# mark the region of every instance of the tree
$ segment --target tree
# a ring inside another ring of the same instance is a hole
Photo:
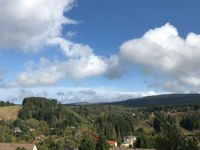
[[[168,121],[167,123],[163,125],[161,131],[156,140],[156,148],[160,150],[179,150],[179,146],[183,144],[182,143],[183,139],[181,134],[177,127],[176,128],[175,124],[170,124]]]
[[[192,138],[185,138],[185,141],[183,146],[183,150],[199,150],[198,143],[199,143],[197,139],[194,137],[190,137]]]
[[[105,137],[106,136],[100,135],[98,141],[97,141],[95,149],[98,150],[109,150],[109,146]]]
[[[90,139],[86,137],[84,137],[81,141],[80,143],[79,150],[95,150],[95,146],[94,142]]]
[[[136,148],[149,148],[149,144],[148,139],[146,135],[142,133],[141,132],[139,136],[138,136],[134,145]]]
[[[154,129],[156,132],[160,132],[161,121],[160,118],[159,118],[156,116],[153,122],[153,125]]]
[[[75,126],[83,122],[83,118],[74,112],[59,103],[58,102],[58,101],[53,99],[49,99],[37,97],[31,97],[29,98],[25,98],[23,101],[22,109],[19,111],[18,116],[21,120],[35,119],[39,121],[43,121],[47,122],[48,126],[53,128],[57,127],[62,128],[64,128],[68,126]]]
[[[180,125],[184,128],[191,131],[195,129],[199,129],[200,128],[200,124],[199,117],[194,115],[195,116],[189,116],[181,120]]]

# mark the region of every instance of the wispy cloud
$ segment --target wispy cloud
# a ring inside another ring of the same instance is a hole
[[[137,98],[139,97],[152,95],[159,94],[152,91],[140,91],[136,92],[132,91],[128,91],[118,90],[113,88],[105,87],[94,88],[94,87],[65,87],[43,87],[39,86],[41,87],[23,88],[16,88],[4,89],[0,89],[0,92],[3,93],[2,98],[4,98],[7,100],[20,103],[25,97],[36,96],[51,98],[55,98],[64,103],[86,102],[94,103],[99,102],[108,102],[124,100],[132,98]]]

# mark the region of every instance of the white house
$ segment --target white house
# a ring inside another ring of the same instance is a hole
[[[126,147],[133,146],[136,140],[136,137],[134,136],[125,136],[124,139],[124,141],[121,145],[121,147]]]
[[[14,129],[14,133],[21,133],[21,129],[19,127],[15,127]]]

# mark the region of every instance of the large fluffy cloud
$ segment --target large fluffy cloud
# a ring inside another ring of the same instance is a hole
[[[72,6],[74,0],[34,0],[30,1],[24,0],[17,0],[19,1],[12,0],[8,1],[6,0],[0,0],[0,32],[2,36],[0,38],[0,47],[9,48],[15,48],[26,50],[36,50],[40,47],[45,45],[49,39],[51,39],[61,35],[62,24],[69,24],[76,23],[75,21],[68,18],[64,16],[64,12],[67,12]]]
[[[13,0],[10,1],[4,0],[0,2],[0,32],[2,36],[0,38],[0,48],[10,48],[22,50],[26,52],[33,51],[38,51],[43,49],[49,46],[58,46],[61,51],[65,56],[64,60],[59,60],[41,59],[39,63],[34,65],[33,67],[29,66],[25,70],[20,73],[18,73],[17,78],[8,85],[21,85],[25,86],[40,85],[49,85],[58,82],[67,78],[80,79],[101,74],[105,72],[107,68],[107,63],[103,57],[98,56],[94,53],[92,48],[88,45],[77,43],[64,38],[62,31],[63,25],[72,24],[78,23],[71,19],[67,18],[64,14],[72,8],[74,4],[74,0],[36,0],[32,1],[22,0],[17,1]]]
[[[64,25],[72,24],[76,24],[77,21],[68,18],[64,14],[72,8],[75,0],[34,0],[30,1],[24,0],[17,0],[19,1],[11,0],[9,1],[5,0],[0,1],[0,32],[2,36],[0,36],[0,48],[9,48],[17,49],[25,51],[37,51],[41,50],[46,46],[52,46],[58,45],[63,52],[67,57],[77,57],[88,56],[93,53],[91,48],[87,45],[76,43],[63,38],[62,31]]]
[[[137,64],[141,66],[144,70],[148,70],[148,73],[159,74],[160,79],[160,83],[158,78],[152,81],[148,84],[156,86],[160,88],[166,89],[170,91],[174,91],[178,92],[185,91],[199,91],[200,89],[200,44],[200,35],[193,33],[189,33],[185,39],[179,36],[177,29],[171,24],[167,23],[164,26],[150,30],[144,34],[141,38],[133,39],[123,43],[120,48],[120,53],[121,57],[127,61],[132,64]]]
[[[19,74],[18,76],[11,84],[15,86],[20,85],[24,86],[41,85],[50,85],[58,82],[67,78],[70,79],[78,80],[83,79],[87,77],[99,75],[105,72],[107,68],[107,63],[103,62],[105,61],[99,57],[94,55],[91,55],[87,57],[76,58],[72,58],[68,60],[64,61],[54,60],[56,61],[49,61],[49,60],[45,58],[41,58],[38,64],[32,65],[30,65],[32,66],[27,68],[27,70]]]

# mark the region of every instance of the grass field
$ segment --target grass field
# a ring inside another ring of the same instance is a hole
[[[144,121],[139,121],[135,122],[134,127],[136,131],[137,129],[141,128],[147,133],[149,133],[153,131],[153,126],[152,128],[150,124],[151,120],[142,120]]]
[[[21,108],[21,106],[9,106],[5,107],[0,107],[0,120],[15,120],[17,117],[18,112]]]

